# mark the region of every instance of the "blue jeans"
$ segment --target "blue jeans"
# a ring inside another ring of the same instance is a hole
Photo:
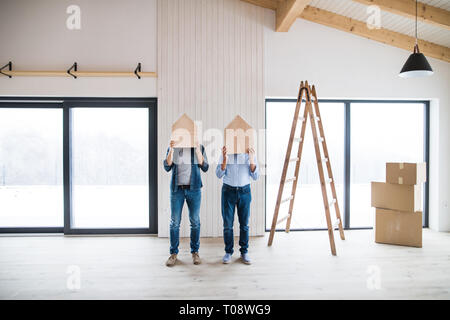
[[[222,213],[224,229],[223,229],[225,248],[225,252],[231,254],[233,253],[234,239],[233,229],[235,208],[236,208],[240,226],[240,236],[239,240],[240,250],[242,254],[248,252],[249,232],[249,227],[248,225],[250,214],[251,193],[250,184],[243,187],[232,187],[226,184],[223,184],[222,191]]]
[[[198,252],[200,244],[200,216],[199,216],[201,200],[201,189],[190,190],[188,189],[178,189],[176,192],[172,191],[170,196],[171,204],[170,238],[170,254],[178,254],[179,238],[179,232],[184,201],[186,201],[189,210],[190,228],[190,241],[191,253]]]

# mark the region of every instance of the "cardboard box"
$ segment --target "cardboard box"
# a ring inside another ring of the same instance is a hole
[[[255,135],[255,131],[241,116],[237,115],[226,127],[224,131],[225,145],[227,149],[227,154],[236,154],[247,153],[248,148],[254,148]]]
[[[386,163],[386,182],[391,183],[408,185],[412,185],[424,183],[426,180],[426,163]]]
[[[400,245],[418,247],[422,247],[422,212],[403,212],[378,208],[376,209],[375,226],[375,242],[380,243]]]
[[[371,206],[373,207],[396,210],[410,212],[415,212],[421,210],[422,192],[421,185],[406,185],[394,184],[379,182],[371,182]]]
[[[198,141],[197,134],[197,128],[193,120],[184,113],[172,126],[171,140],[175,141],[174,147],[181,148],[188,148],[195,147]]]

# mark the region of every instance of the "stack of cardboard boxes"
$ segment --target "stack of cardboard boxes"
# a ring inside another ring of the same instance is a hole
[[[422,192],[422,183],[426,181],[426,163],[386,163],[386,183],[380,182],[372,182],[371,189],[371,205],[376,208],[375,219],[375,242],[418,247],[422,247],[422,214],[421,210]]]

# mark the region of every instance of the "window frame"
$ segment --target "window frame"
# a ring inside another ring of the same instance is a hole
[[[131,98],[125,97],[113,98],[91,97],[16,97],[2,96],[0,99],[0,108],[55,108],[62,109],[63,113],[62,126],[63,124],[63,182],[64,206],[62,214],[64,215],[64,227],[0,227],[0,233],[64,233],[64,235],[81,235],[86,234],[90,235],[101,234],[157,234],[158,228],[158,212],[157,193],[158,191],[157,180],[157,98]],[[71,170],[71,135],[72,129],[71,112],[72,108],[144,108],[148,109],[148,150],[149,212],[149,228],[72,228],[71,223],[72,219]]]
[[[344,214],[343,220],[344,224],[343,226],[345,230],[358,230],[373,229],[373,227],[351,227],[350,221],[351,217],[350,206],[350,188],[351,182],[350,178],[351,162],[351,109],[353,103],[387,103],[391,104],[402,103],[412,103],[423,104],[424,122],[424,148],[423,161],[427,163],[426,181],[424,185],[423,222],[423,228],[429,228],[429,196],[430,148],[430,100],[390,100],[382,99],[378,100],[360,99],[318,99],[318,103],[340,103],[344,104],[345,116],[344,149],[344,202],[340,212]],[[265,98],[265,134],[267,135],[267,104],[273,102],[284,103],[282,102],[292,103],[296,103],[298,99],[286,98]],[[290,231],[322,231],[328,228],[291,228]],[[265,228],[266,232],[270,231],[267,224],[267,201],[265,201]],[[267,199],[267,180],[265,176],[265,197]],[[265,138],[265,151],[267,160],[267,136]],[[276,229],[276,231],[286,231],[283,229]]]

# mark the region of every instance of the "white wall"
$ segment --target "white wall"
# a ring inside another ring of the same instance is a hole
[[[216,128],[221,133],[226,125],[238,114],[242,115],[256,130],[264,128],[265,118],[264,104],[263,55],[264,51],[263,42],[264,9],[249,4],[238,0],[158,0],[158,7],[159,72],[158,93],[159,102],[158,123],[158,152],[159,156],[158,173],[159,195],[158,199],[159,213],[159,236],[168,236],[168,227],[170,215],[169,190],[170,174],[163,171],[162,164],[170,137],[171,125],[182,113],[186,113],[195,121],[200,121],[204,134],[207,129]],[[215,175],[216,164],[222,140],[217,143],[212,139],[205,137],[203,143],[207,149],[210,165],[209,172],[202,174],[203,184],[201,214],[201,236],[221,236],[223,227],[221,213],[221,182]],[[253,199],[251,208],[250,235],[264,235],[264,180],[262,176],[257,182],[252,183],[252,193]],[[189,235],[189,222],[185,211],[182,222],[181,234],[185,236]],[[264,162],[264,140],[258,143],[258,157],[260,162]]]
[[[379,43],[304,20],[298,19],[287,33],[274,33],[275,14],[273,11],[267,10],[265,18],[265,92],[267,97],[296,97],[300,80],[307,80],[316,86],[320,98],[432,99],[431,109],[430,166],[430,225],[434,230],[450,231],[450,212],[448,205],[450,194],[450,172],[448,168],[450,161],[450,98],[449,94],[450,74],[450,64],[434,59],[429,59],[435,72],[432,77],[419,79],[402,79],[397,75],[410,52]]]
[[[0,40],[2,44],[0,52],[0,64],[2,66],[12,59],[14,70],[67,70],[76,60],[80,71],[134,71],[138,62],[142,63],[143,71],[157,71],[157,27],[156,0],[135,0],[131,1],[109,0],[98,0],[94,1],[84,0],[40,0],[36,1],[20,0],[0,0]],[[156,78],[91,78],[29,78],[19,77],[10,79],[0,76],[0,95],[42,95],[65,96],[103,96],[156,97]],[[69,30],[66,26],[67,15],[66,10],[69,5],[78,5],[81,10],[81,30]]]

